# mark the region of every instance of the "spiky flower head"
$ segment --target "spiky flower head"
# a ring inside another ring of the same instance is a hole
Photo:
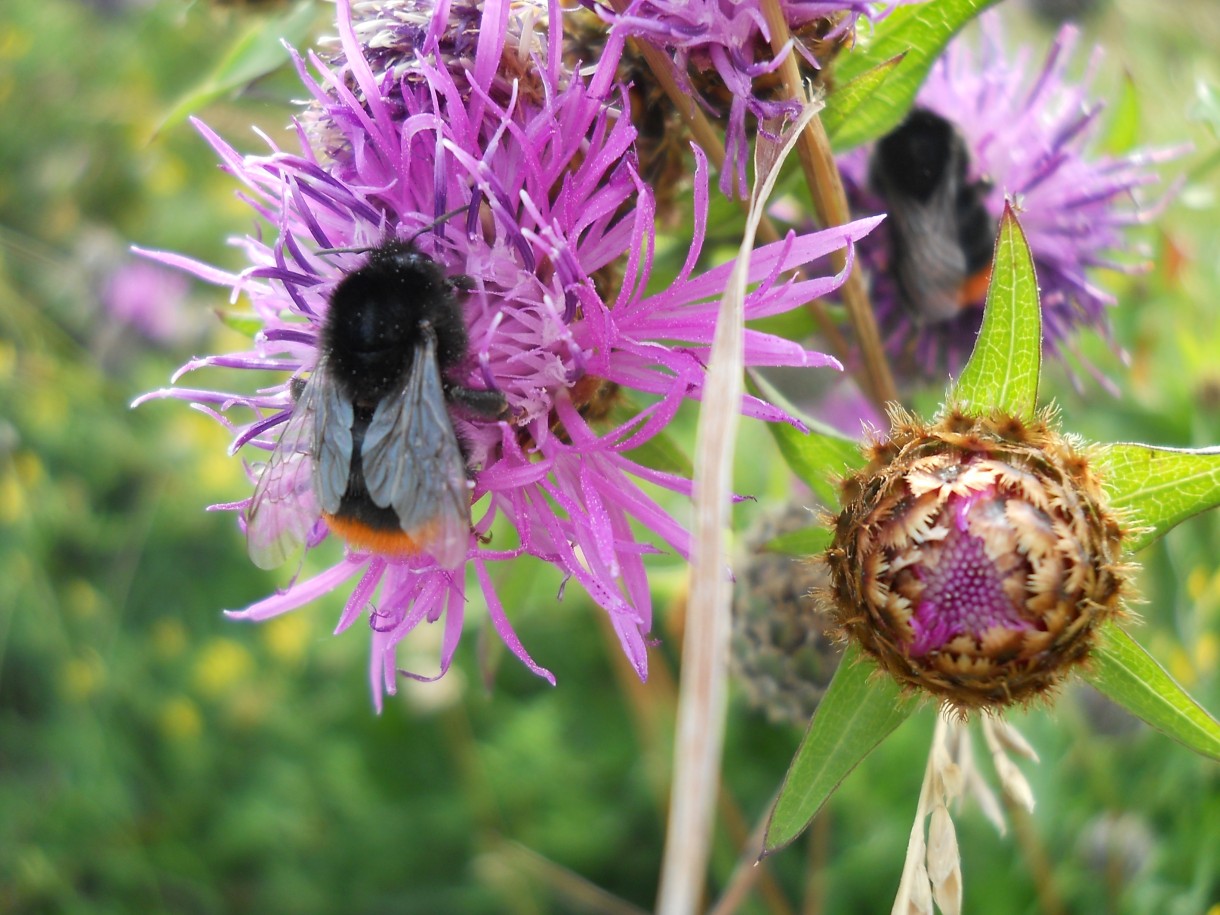
[[[503,102],[515,91],[543,91],[546,84],[533,78],[537,58],[548,53],[543,43],[556,34],[549,27],[552,17],[559,23],[559,7],[551,0],[453,0],[444,3],[433,0],[350,0],[350,24],[365,63],[384,93],[392,93],[393,83],[403,80],[417,84],[425,82],[427,73],[417,67],[421,59],[432,57],[435,64],[446,71],[465,95],[482,90]],[[480,37],[488,26],[496,33],[500,56],[491,70],[486,51],[479,52]],[[344,43],[331,40],[332,51],[321,56],[332,68],[341,69],[348,63]]]
[[[952,410],[931,426],[895,412],[890,439],[872,446],[868,465],[844,481],[842,506],[829,555],[833,615],[845,632],[905,687],[926,691],[963,712],[1029,702],[1060,684],[1067,673],[1087,659],[1100,625],[1120,614],[1126,574],[1120,559],[1122,527],[1106,508],[1104,494],[1084,452],[1054,429],[1046,413],[1029,423],[1002,413],[980,419]]]
[[[476,0],[456,0],[450,3],[447,15],[437,16],[437,0],[350,0],[351,27],[362,50],[362,56],[372,73],[390,79],[419,79],[415,66],[423,49],[435,49],[446,70],[456,75],[473,64],[483,17],[482,4]],[[515,25],[521,25],[522,17],[511,16],[514,8],[528,10],[525,19],[532,19],[534,14],[545,16],[545,2],[520,1],[503,5]],[[341,68],[347,61],[341,44],[335,51],[322,55],[331,66]],[[526,35],[533,31],[527,25]]]
[[[1104,104],[1091,96],[1091,84],[1101,57],[1096,49],[1083,76],[1074,83],[1067,75],[1079,37],[1076,28],[1064,26],[1040,65],[1032,65],[1029,53],[1006,54],[997,15],[988,14],[978,39],[957,38],[933,67],[918,96],[912,118],[941,119],[952,135],[936,139],[923,130],[916,138],[942,171],[934,183],[939,202],[919,207],[914,186],[904,196],[878,177],[879,145],[845,154],[840,163],[855,213],[890,213],[887,232],[875,234],[860,252],[872,278],[872,299],[884,342],[900,372],[939,381],[962,368],[980,328],[991,242],[1007,198],[1014,201],[1035,262],[1041,294],[1044,345],[1059,358],[1074,352],[1073,335],[1086,326],[1109,338],[1108,310],[1116,301],[1097,281],[1098,268],[1132,272],[1145,266],[1130,256],[1129,228],[1156,216],[1164,201],[1141,205],[1138,190],[1159,180],[1155,167],[1181,153],[1181,149],[1139,150],[1113,155],[1097,151]],[[901,276],[907,263],[923,283],[942,283],[941,295],[913,289]],[[886,140],[918,128],[909,121]]]
[[[651,603],[643,556],[658,549],[642,532],[687,556],[689,534],[646,488],[690,494],[690,479],[640,464],[632,453],[663,431],[683,402],[701,397],[719,297],[734,264],[694,276],[706,224],[706,207],[697,207],[691,252],[681,272],[655,294],[648,294],[654,238],[652,197],[635,170],[632,127],[623,114],[624,87],[614,85],[615,59],[607,58],[586,78],[567,69],[549,39],[537,43],[533,76],[547,91],[496,99],[505,52],[507,3],[487,3],[473,59],[455,76],[428,44],[403,70],[374,72],[340,1],[341,66],[297,63],[316,110],[342,135],[336,153],[318,150],[302,130],[302,151],[243,157],[205,127],[201,129],[277,234],[241,240],[252,266],[235,276],[172,254],[158,257],[247,296],[263,326],[251,351],[192,361],[183,371],[219,366],[275,375],[255,382],[255,395],[175,387],[155,394],[193,401],[234,432],[233,449],[273,450],[296,411],[294,392],[326,355],[321,334],[335,288],[370,258],[356,250],[411,237],[440,215],[459,207],[462,216],[419,235],[413,245],[460,286],[468,350],[445,378],[453,387],[500,394],[507,408],[501,416],[450,415],[471,476],[472,521],[462,560],[442,568],[431,555],[388,555],[352,546],[339,564],[233,615],[259,621],[297,608],[352,579],[356,581],[337,628],[343,630],[367,613],[374,640],[370,672],[376,701],[396,690],[396,648],[420,623],[445,621],[440,674],[454,657],[467,605],[467,569],[473,570],[494,626],[510,649],[536,674],[553,679],[521,646],[493,584],[493,565],[532,555],[579,583],[607,611],[631,664],[645,676]],[[841,277],[786,281],[784,273],[865,233],[872,221],[760,248],[751,261],[747,319],[789,310],[836,287]],[[833,359],[768,334],[749,332],[744,355],[748,364],[834,365]],[[288,527],[304,525],[311,548],[334,532],[312,509],[308,473],[273,506]],[[740,405],[745,415],[793,422],[784,412],[751,396]],[[699,159],[695,185],[706,204],[706,164]],[[246,511],[246,500],[225,507]]]

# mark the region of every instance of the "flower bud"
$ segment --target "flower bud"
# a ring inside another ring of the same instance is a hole
[[[1049,425],[1046,414],[1029,423],[1001,414],[979,419],[953,410],[931,426],[895,413],[890,440],[871,447],[869,464],[843,483],[843,506],[828,557],[835,622],[881,666],[906,687],[922,688],[964,712],[1027,702],[1059,684],[1071,668],[1087,659],[1100,624],[1120,614],[1125,570],[1119,561],[1122,530],[1105,505],[1103,492],[1084,455]]]

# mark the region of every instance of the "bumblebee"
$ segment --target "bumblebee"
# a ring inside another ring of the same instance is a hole
[[[963,138],[949,121],[928,109],[914,108],[899,127],[878,141],[870,161],[869,184],[886,203],[892,252],[890,270],[895,280],[901,300],[917,324],[933,324],[953,319],[965,308],[982,303],[989,279],[997,222],[984,206],[990,184],[969,178],[969,154]]]
[[[246,517],[247,548],[255,564],[265,569],[279,566],[308,539],[319,517],[353,549],[391,556],[427,554],[442,568],[457,568],[466,557],[470,536],[470,490],[465,447],[453,424],[451,407],[481,418],[498,418],[508,407],[500,392],[467,388],[445,377],[467,356],[467,332],[459,302],[470,286],[469,277],[448,277],[438,262],[417,250],[413,242],[393,239],[372,250],[365,265],[346,275],[334,289],[319,337],[319,358],[313,371],[304,382],[282,434],[257,483]]]

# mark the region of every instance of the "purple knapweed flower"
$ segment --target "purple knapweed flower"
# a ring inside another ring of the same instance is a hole
[[[360,67],[370,74],[369,84],[377,86],[381,121],[402,120],[407,114],[401,95],[403,87],[426,88],[430,71],[418,64],[429,57],[432,67],[447,71],[451,94],[470,104],[474,95],[481,95],[504,107],[525,99],[536,102],[547,90],[534,65],[538,56],[560,57],[547,43],[558,31],[549,30],[552,12],[559,22],[559,7],[550,0],[499,0],[488,7],[483,0],[350,0],[345,7],[355,46],[361,51]],[[342,160],[354,151],[349,146],[352,130],[342,122],[352,117],[352,105],[333,105],[329,94],[308,107],[300,118],[312,146],[324,157]],[[353,43],[339,38],[323,38],[316,56],[331,73],[343,74],[351,99],[363,103],[365,87],[353,78],[347,55]],[[486,28],[495,36],[500,59],[494,59],[485,46],[480,52],[480,37]],[[607,47],[607,55],[617,59],[622,50],[618,41]],[[566,82],[566,73],[559,67],[550,75]]]
[[[183,342],[195,329],[186,308],[189,290],[189,280],[179,272],[170,271],[156,264],[139,260],[125,260],[107,276],[102,289],[101,299],[108,315],[125,326],[133,328],[149,340],[159,344],[169,345]]]
[[[498,94],[509,3],[488,2],[468,67],[454,75],[436,51],[437,27],[428,31],[413,62],[401,62],[392,74],[372,70],[340,0],[341,67],[310,58],[317,78],[297,61],[314,106],[342,137],[337,156],[315,150],[300,127],[302,151],[243,157],[205,127],[198,125],[276,235],[240,240],[251,266],[235,275],[168,253],[152,255],[248,297],[263,326],[250,351],[194,360],[178,374],[206,367],[241,369],[267,378],[253,395],[174,387],[148,395],[188,400],[233,430],[232,452],[245,447],[271,452],[295,408],[294,395],[319,361],[319,334],[337,284],[369,260],[366,253],[332,250],[378,246],[389,238],[410,239],[466,292],[461,304],[468,340],[467,356],[447,376],[452,385],[501,394],[508,408],[498,419],[451,413],[470,470],[472,518],[464,562],[442,569],[430,555],[387,556],[349,548],[338,565],[231,615],[260,621],[297,608],[352,579],[356,582],[336,630],[345,630],[369,608],[373,642],[370,673],[376,706],[396,687],[396,647],[419,623],[445,621],[438,677],[451,663],[463,625],[469,571],[483,593],[491,620],[507,646],[537,675],[555,681],[521,646],[493,584],[493,565],[529,555],[554,564],[607,611],[632,666],[644,677],[651,604],[643,557],[658,548],[636,536],[641,529],[685,557],[688,532],[641,484],[690,495],[690,479],[642,465],[630,453],[664,430],[683,401],[701,398],[719,298],[733,264],[694,275],[707,223],[707,166],[697,153],[696,216],[690,253],[680,273],[649,294],[654,242],[652,194],[635,173],[632,126],[623,114],[624,90],[613,83],[616,61],[608,57],[585,77],[565,70],[552,35],[537,46],[531,76],[545,91]],[[862,237],[878,220],[872,219],[759,248],[751,259],[747,319],[789,310],[834,288],[843,276],[786,280],[785,272]],[[749,331],[744,355],[749,365],[828,366],[835,360],[769,334]],[[742,413],[765,420],[794,422],[782,410],[747,396]],[[629,390],[642,406],[626,421],[611,422],[609,402]],[[284,525],[298,524],[309,486],[285,498]],[[319,544],[330,532],[314,508],[306,544]],[[459,217],[417,232],[457,208]],[[244,511],[249,500],[222,507]],[[552,2],[550,23],[562,15]]]
[[[1083,77],[1075,84],[1065,77],[1079,34],[1070,26],[1061,30],[1042,64],[1034,69],[1025,50],[1009,60],[1002,51],[997,18],[986,16],[980,45],[959,38],[934,65],[907,122],[873,148],[851,151],[840,160],[855,213],[890,212],[889,231],[876,233],[860,251],[872,279],[872,299],[885,344],[901,371],[934,379],[959,370],[971,351],[980,326],[992,243],[1006,198],[1014,201],[1034,259],[1040,286],[1045,346],[1057,357],[1073,351],[1071,337],[1079,327],[1092,327],[1109,338],[1108,309],[1116,300],[1090,277],[1094,267],[1131,272],[1142,266],[1121,255],[1131,247],[1126,230],[1159,214],[1161,204],[1142,208],[1136,190],[1160,180],[1154,168],[1182,150],[1139,150],[1120,155],[1090,154],[1104,105],[1089,99],[1088,91],[1101,56],[1097,48]],[[912,166],[885,165],[885,143],[897,144],[895,163],[925,151],[928,171],[942,170],[921,189]],[[947,136],[934,136],[939,122]]]
[[[369,69],[375,74],[387,74],[397,79],[412,73],[422,48],[435,46],[454,74],[473,63],[483,18],[480,0],[456,0],[450,3],[447,16],[437,16],[437,0],[350,0],[351,26]],[[540,0],[521,0],[504,6],[512,14],[514,6],[545,15],[545,3]],[[321,55],[331,66],[340,67],[346,62],[341,47],[334,55]]]
[[[434,0],[350,0],[350,24],[366,64],[388,95],[392,95],[392,83],[402,79],[419,84],[427,75],[416,66],[421,58],[436,53],[433,63],[444,67],[465,95],[470,93],[475,82],[466,80],[466,71],[474,69],[477,59],[484,69],[492,62],[478,52],[481,33],[490,24],[500,38],[501,56],[492,72],[482,72],[475,79],[482,90],[502,102],[515,90],[514,81],[528,77],[533,71],[534,55],[548,51],[541,43],[560,33],[549,29],[552,13],[559,19],[559,8],[547,0],[501,0],[485,10],[485,0],[451,0],[445,4]],[[343,43],[325,39],[334,52],[318,54],[332,69],[341,70],[347,61]],[[357,85],[348,85],[357,95],[363,90]]]
[[[674,55],[678,79],[706,109],[726,118],[726,160],[720,179],[721,192],[745,197],[749,142],[748,117],[760,124],[772,118],[796,116],[803,101],[773,97],[774,86],[762,86],[767,76],[774,73],[794,49],[813,69],[822,66],[812,46],[850,38],[860,15],[877,18],[904,0],[881,4],[864,0],[821,2],[814,0],[780,0],[780,6],[792,36],[779,54],[771,54],[771,31],[758,4],[728,0],[635,0],[619,15],[597,6],[602,15],[612,22],[612,34],[639,38]],[[724,111],[721,98],[727,95],[728,111]],[[718,83],[714,89],[705,85],[709,79]]]

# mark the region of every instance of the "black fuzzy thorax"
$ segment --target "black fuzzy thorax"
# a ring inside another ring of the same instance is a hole
[[[467,334],[454,284],[435,260],[421,253],[409,242],[392,241],[374,250],[365,265],[347,275],[335,288],[321,334],[321,344],[331,375],[343,394],[359,408],[373,409],[378,402],[401,387],[412,369],[416,348],[422,346],[429,328],[435,337],[438,365],[443,373],[461,361],[466,352]]]
[[[964,157],[958,155],[958,139],[953,127],[947,120],[925,109],[913,109],[900,126],[877,142],[872,167],[872,181],[885,196],[899,195],[921,203],[927,203],[949,176],[964,173]]]

